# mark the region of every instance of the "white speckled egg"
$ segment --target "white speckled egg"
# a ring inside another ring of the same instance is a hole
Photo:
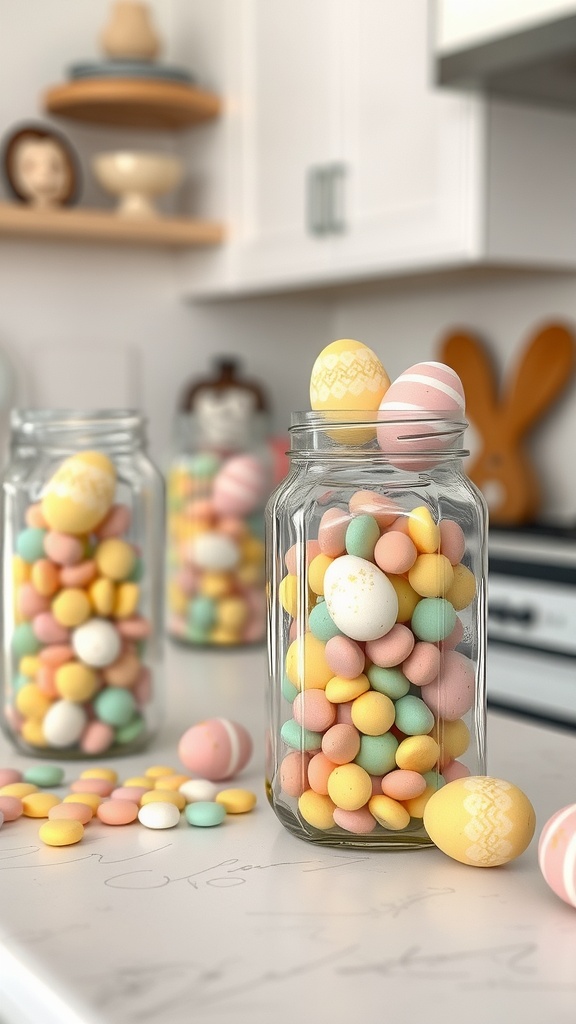
[[[364,641],[377,639],[387,633],[396,622],[398,611],[398,599],[394,588],[384,573],[370,561],[355,555],[344,555],[334,559],[327,569],[324,578],[324,595],[330,616],[342,633],[354,640]]]
[[[517,787],[507,781],[486,776],[469,776],[449,782],[430,797],[424,809],[423,824],[431,840],[447,855],[464,864],[480,867],[490,867],[504,864],[516,858],[525,851],[533,837],[535,828],[535,812],[527,796]]]
[[[212,531],[206,531],[192,540],[188,547],[188,560],[196,568],[209,571],[227,571],[235,568],[240,558],[240,551],[235,541],[230,536]]]
[[[571,906],[576,908],[576,803],[564,807],[556,812],[545,824],[540,835],[538,850],[538,858],[540,869],[546,882],[555,894]]]

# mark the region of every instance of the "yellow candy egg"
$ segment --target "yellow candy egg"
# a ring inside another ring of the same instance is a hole
[[[319,794],[311,790],[306,790],[300,797],[298,801],[298,809],[301,816],[309,825],[320,830],[327,830],[333,827],[334,823],[333,813],[335,808],[335,805],[328,795]]]
[[[140,592],[138,584],[131,582],[124,582],[118,585],[115,596],[114,611],[113,613],[115,618],[126,618],[131,616],[136,612],[139,602]]]
[[[334,674],[326,660],[325,653],[325,645],[311,633],[307,633],[297,638],[291,643],[286,655],[286,674],[290,682],[300,690],[307,688],[314,688],[325,689],[328,682]]]
[[[342,410],[377,411],[390,384],[390,380],[382,364],[375,353],[369,347],[353,339],[341,339],[333,342],[323,349],[313,365],[310,383],[310,401],[312,410]]]
[[[426,506],[421,506],[412,510],[408,519],[408,533],[413,542],[420,553],[433,553],[438,551],[440,547],[440,531],[439,527],[435,522],[429,510]]]
[[[51,529],[76,535],[90,532],[103,520],[113,503],[116,483],[116,473],[114,465],[108,457],[98,451],[85,451],[70,457],[61,464],[47,484],[41,503],[42,513]]]
[[[99,572],[109,579],[116,581],[125,580],[131,573],[134,568],[136,557],[133,547],[125,541],[118,538],[109,538],[99,543],[94,556]]]
[[[445,597],[454,581],[454,569],[446,556],[434,553],[426,553],[418,556],[408,573],[409,584],[420,596],[430,598]]]
[[[85,622],[91,615],[91,606],[89,598],[83,589],[75,588],[68,588],[59,592],[52,602],[51,609],[55,619],[61,625],[67,628],[74,628]]]
[[[453,568],[453,582],[445,594],[446,599],[450,601],[454,607],[456,611],[464,610],[470,604],[474,598],[476,593],[476,582],[475,577],[471,570],[461,562]]]
[[[507,863],[523,853],[532,839],[535,829],[535,811],[528,798],[518,787],[504,780],[483,776],[471,776],[455,780],[433,793],[424,809],[423,824],[431,839],[445,854],[464,864],[480,867],[490,867]]]

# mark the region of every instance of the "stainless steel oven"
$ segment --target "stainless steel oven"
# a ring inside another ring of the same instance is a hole
[[[535,526],[522,529],[490,529],[489,541],[487,692],[489,704],[503,707],[576,728],[576,531]]]

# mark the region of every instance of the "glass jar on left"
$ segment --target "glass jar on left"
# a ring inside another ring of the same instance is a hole
[[[2,522],[1,553],[3,604],[1,623],[2,649],[2,696],[0,712],[2,727],[18,749],[28,755],[64,758],[84,758],[131,753],[146,746],[160,724],[162,709],[162,600],[164,491],[162,477],[148,455],[145,418],[136,410],[69,411],[65,410],[16,410],[11,415],[10,459],[2,477]]]

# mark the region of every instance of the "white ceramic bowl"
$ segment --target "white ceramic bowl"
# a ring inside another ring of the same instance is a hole
[[[181,160],[168,154],[133,151],[119,151],[96,154],[92,161],[93,172],[100,185],[109,192],[119,197],[117,212],[122,215],[135,216],[159,215],[152,200],[176,188],[183,176],[183,165]]]

